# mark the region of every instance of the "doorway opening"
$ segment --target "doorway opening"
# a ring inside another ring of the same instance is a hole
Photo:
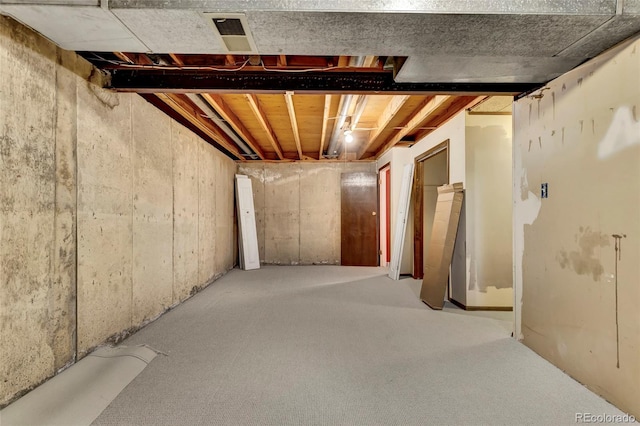
[[[379,182],[379,208],[380,214],[379,221],[380,225],[379,240],[380,254],[379,265],[382,267],[387,267],[391,260],[391,239],[390,235],[391,221],[391,171],[390,162],[381,167],[378,172]]]
[[[449,184],[449,139],[422,154],[415,159],[414,189],[414,258],[413,279],[423,279],[424,273],[424,260],[426,256],[431,235],[437,200],[437,188],[442,185]]]

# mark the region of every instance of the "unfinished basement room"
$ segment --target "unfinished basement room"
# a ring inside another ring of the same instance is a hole
[[[550,425],[635,423],[640,411],[640,0],[414,0],[0,0],[0,425]]]

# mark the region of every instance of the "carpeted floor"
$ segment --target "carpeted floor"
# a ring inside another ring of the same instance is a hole
[[[617,409],[583,387],[511,337],[501,320],[431,310],[419,301],[409,284],[388,279],[383,269],[327,266],[268,266],[256,271],[233,271],[196,296],[125,341],[124,345],[148,344],[169,356],[159,355],[97,418],[95,425],[313,425],[385,425],[574,424],[578,412],[621,414]]]

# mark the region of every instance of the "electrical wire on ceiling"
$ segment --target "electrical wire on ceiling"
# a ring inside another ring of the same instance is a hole
[[[337,69],[346,69],[351,67],[336,66],[321,68],[297,69],[291,69],[267,68],[264,63],[262,59],[261,59],[260,63],[263,70],[271,72],[294,73],[315,72],[327,71]]]
[[[249,59],[243,62],[241,66],[232,69],[228,68],[220,68],[208,66],[181,66],[167,65],[145,64],[132,64],[127,62],[103,58],[100,55],[94,54],[97,59],[111,64],[128,68],[134,68],[139,69],[143,68],[163,70],[201,70],[220,71],[233,72],[240,71],[246,67],[249,62]]]
[[[93,56],[97,59],[101,61],[126,68],[146,69],[169,70],[202,70],[228,72],[235,72],[243,70],[249,63],[249,59],[245,60],[239,67],[233,68],[221,68],[209,66],[184,66],[168,65],[146,64],[133,64],[128,62],[110,59],[108,59],[94,53]],[[339,69],[348,69],[353,67],[347,66],[336,66],[321,68],[289,69],[270,68],[265,66],[264,62],[261,59],[260,66],[264,71],[286,73],[295,73],[318,72],[329,71]]]

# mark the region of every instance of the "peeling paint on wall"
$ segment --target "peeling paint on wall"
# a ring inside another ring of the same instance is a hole
[[[609,51],[548,84],[555,93],[555,117],[552,113],[554,98],[542,97],[540,119],[528,115],[534,100],[522,97],[514,105],[514,175],[519,177],[514,184],[515,219],[514,226],[516,309],[517,336],[539,354],[625,411],[638,416],[640,392],[640,365],[637,361],[640,348],[640,326],[637,309],[640,298],[640,262],[619,261],[620,250],[616,253],[612,236],[628,235],[624,242],[625,259],[640,259],[640,166],[640,124],[636,113],[640,98],[640,58],[632,52],[640,45],[639,37]],[[549,197],[541,201],[535,194],[537,185],[546,182],[550,185]],[[560,143],[546,143],[549,129],[556,129]],[[527,149],[528,142],[543,138],[543,150]]]
[[[615,113],[604,137],[598,146],[598,157],[603,160],[611,157],[617,153],[622,151],[632,146],[640,143],[640,121],[635,117],[636,113],[636,106],[630,107],[627,105],[618,107]]]
[[[512,243],[512,195],[511,191],[512,173],[512,116],[480,115],[466,115],[465,131],[466,141],[466,181],[465,206],[467,274],[467,306],[511,307],[513,282]],[[490,288],[506,289],[504,292],[492,292]]]

